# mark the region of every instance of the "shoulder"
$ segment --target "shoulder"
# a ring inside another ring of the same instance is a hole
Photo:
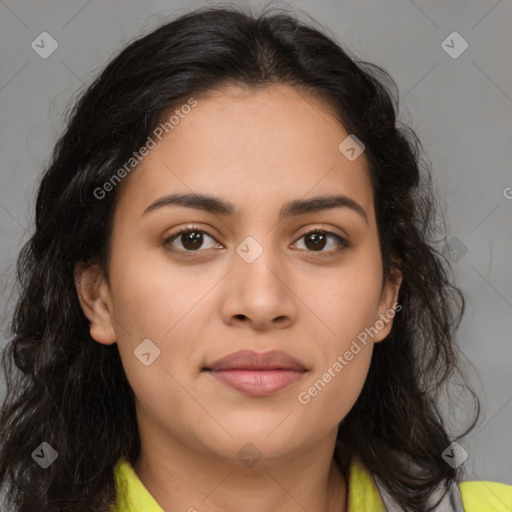
[[[512,486],[500,483],[483,481],[466,481],[459,484],[465,512],[501,512],[512,511]]]
[[[154,499],[138,477],[129,461],[125,459],[120,459],[116,465],[114,472],[116,482],[117,502],[111,506],[110,512],[164,512],[159,505]]]
[[[500,483],[484,481],[467,481],[459,483],[460,495],[454,482],[453,484],[453,493],[444,498],[442,506],[437,510],[461,510],[462,504],[465,512],[512,512],[512,486]],[[381,483],[373,477],[359,460],[355,459],[351,463],[350,471],[348,496],[349,502],[348,512],[364,511],[381,512],[396,510],[401,510],[396,503],[388,494]],[[456,504],[451,500],[455,500]]]

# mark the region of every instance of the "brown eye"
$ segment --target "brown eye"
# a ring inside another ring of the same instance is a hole
[[[308,234],[304,237],[305,239],[305,246],[310,250],[316,251],[317,250],[321,251],[326,246],[327,242],[327,235],[323,233],[318,233],[314,232]]]
[[[314,252],[327,253],[333,252],[335,253],[349,246],[347,241],[336,234],[331,232],[319,229],[311,231],[301,236],[300,240],[304,239],[304,243],[306,250]],[[337,242],[329,244],[329,238],[334,238]],[[323,250],[326,248],[327,246],[327,250]],[[331,246],[329,250],[329,245]]]
[[[198,249],[202,246],[203,242],[203,233],[196,231],[189,232],[183,233],[180,235],[180,240],[184,248],[188,250],[194,250]]]
[[[215,248],[220,246],[213,237],[203,230],[198,228],[190,227],[182,230],[168,237],[164,240],[163,245],[173,251],[185,255],[192,255],[194,252],[199,253],[202,249]],[[304,239],[305,251],[310,252],[328,255],[336,254],[342,250],[349,247],[349,243],[337,234],[321,229],[317,229],[307,232],[298,239],[300,240]],[[207,239],[211,240],[210,247],[205,246]]]
[[[170,245],[173,250],[184,252],[199,252],[200,249],[204,249],[205,237],[215,240],[209,234],[202,230],[193,228],[187,228],[165,239],[163,245],[168,246]]]

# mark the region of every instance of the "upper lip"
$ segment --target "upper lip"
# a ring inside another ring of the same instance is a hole
[[[269,351],[260,353],[249,350],[240,350],[219,359],[211,364],[207,365],[204,369],[214,371],[233,370],[231,369],[242,370],[275,370],[279,369],[299,371],[303,372],[307,370],[297,359],[286,353],[281,351]]]

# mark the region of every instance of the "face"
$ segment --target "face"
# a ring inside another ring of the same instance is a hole
[[[79,289],[82,307],[91,322],[90,335],[101,344],[117,343],[128,379],[134,391],[139,426],[198,453],[236,461],[240,448],[250,441],[267,460],[276,460],[311,447],[335,430],[357,400],[367,375],[373,344],[388,336],[399,284],[384,283],[371,184],[364,152],[355,161],[337,148],[349,135],[322,101],[284,85],[275,85],[256,92],[228,86],[197,99],[197,104],[169,131],[126,180],[115,209],[108,283],[96,268],[85,269]],[[230,205],[211,203],[204,209],[178,201],[157,201],[170,195],[201,194]],[[311,198],[342,198],[320,209],[311,208]],[[240,351],[253,351],[244,359],[232,359],[216,365],[221,358]]]

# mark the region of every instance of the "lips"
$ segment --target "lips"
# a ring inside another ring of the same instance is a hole
[[[228,355],[207,366],[203,369],[217,380],[230,387],[251,396],[266,396],[277,392],[299,380],[308,370],[296,359],[283,351],[272,351],[261,353],[248,350],[243,350]]]
[[[275,370],[280,369],[298,371],[302,372],[306,370],[299,361],[287,353],[280,351],[271,351],[260,353],[248,350],[242,350],[223,357],[205,368],[212,371],[237,370]]]

